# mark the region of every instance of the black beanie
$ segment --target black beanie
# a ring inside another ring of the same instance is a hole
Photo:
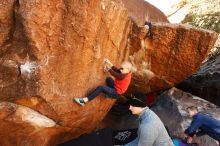
[[[131,98],[130,97],[128,101],[131,106],[138,107],[146,107],[147,106],[147,102],[146,98],[147,98],[145,94],[138,92],[136,94],[135,92]]]

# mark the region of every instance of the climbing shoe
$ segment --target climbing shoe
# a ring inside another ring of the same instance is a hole
[[[74,101],[80,105],[80,106],[84,106],[85,104],[84,100],[81,98],[73,98],[73,102]]]

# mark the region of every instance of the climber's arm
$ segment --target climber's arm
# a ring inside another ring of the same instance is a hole
[[[112,66],[112,67],[109,71],[111,75],[115,77],[116,79],[121,80],[125,78],[126,74],[122,74],[120,70],[121,69],[119,69],[114,66]]]

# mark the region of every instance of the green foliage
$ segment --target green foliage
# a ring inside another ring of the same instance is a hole
[[[189,11],[182,23],[187,23],[193,26],[195,26],[199,28],[202,28],[215,31],[219,33],[220,33],[220,6],[220,0],[189,0],[189,3],[187,4],[190,8],[189,7]],[[214,58],[220,54],[220,34],[219,35],[219,36],[215,46],[209,55],[210,59]]]
[[[187,23],[197,27],[206,29],[213,30],[219,33],[220,33],[220,12],[215,12],[217,13],[209,14],[195,14],[191,13],[187,15],[183,22],[183,23]]]

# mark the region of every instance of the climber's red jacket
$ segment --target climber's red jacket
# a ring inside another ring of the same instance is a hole
[[[111,74],[112,75],[116,78],[115,81],[114,88],[115,86],[116,91],[118,94],[122,94],[125,93],[128,88],[129,85],[131,81],[132,74],[131,72],[127,74],[122,74],[120,70],[113,66],[109,71]]]
[[[127,74],[124,79],[120,80],[116,79],[115,81],[115,85],[114,85],[116,90],[118,94],[122,94],[125,93],[128,88],[129,84],[130,84],[131,80],[132,73],[131,72]]]

